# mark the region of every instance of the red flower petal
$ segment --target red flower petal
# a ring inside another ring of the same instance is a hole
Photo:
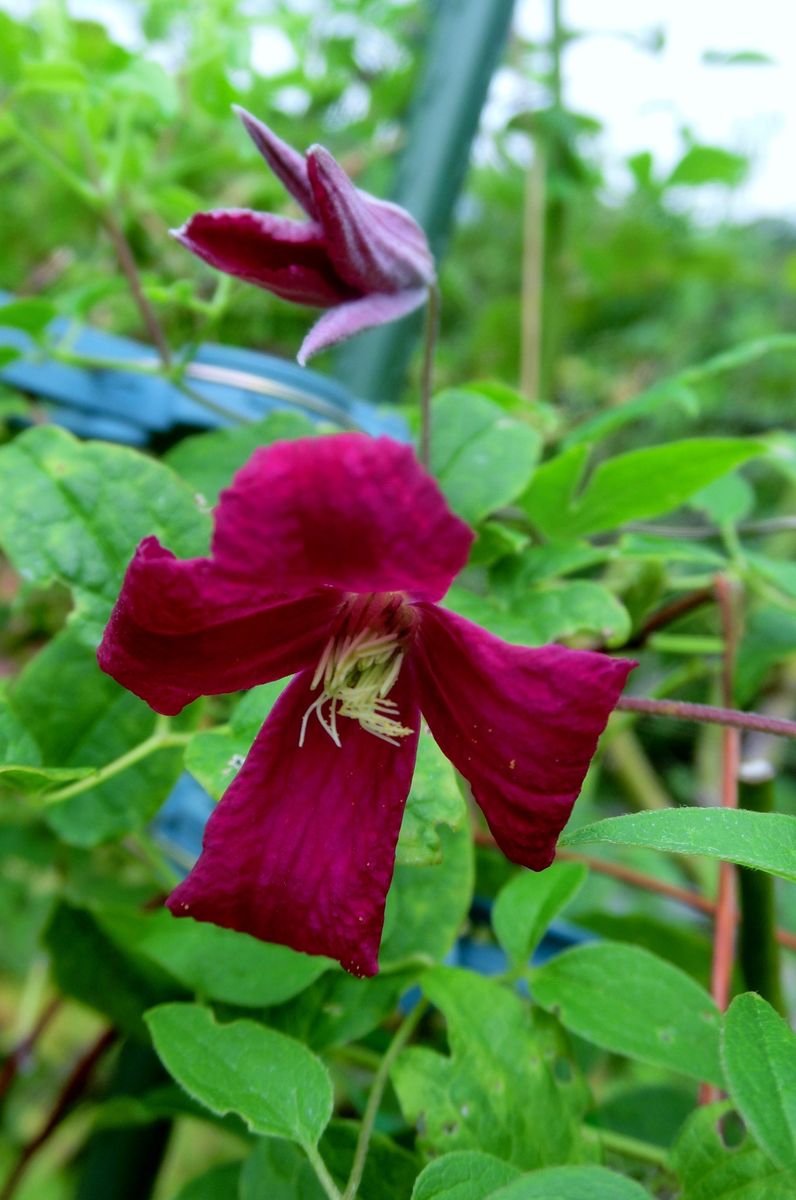
[[[634,662],[554,645],[531,649],[507,644],[468,621],[448,611],[424,604],[417,606],[422,618],[413,653],[422,711],[440,748],[468,781],[500,848],[511,860],[538,870],[551,864],[558,836],[568,819],[602,732]]]
[[[399,705],[402,720],[416,731],[395,747],[365,732],[355,721],[337,717],[341,747],[336,746],[311,713],[303,747],[297,745],[304,714],[318,694],[310,691],[310,671],[300,674],[282,695],[253,746],[243,767],[207,823],[202,854],[189,876],[169,897],[168,906],[176,916],[190,916],[310,953],[331,956],[356,975],[376,974],[386,895],[393,875],[395,847],[415,761],[419,717],[405,670],[390,695]]]
[[[335,306],[323,314],[306,336],[297,357],[299,364],[303,366],[314,355],[364,330],[402,318],[423,305],[428,300],[428,290],[423,288],[390,293],[375,293]]]
[[[354,592],[402,592],[432,601],[442,596],[466,560],[473,533],[450,512],[437,485],[418,464],[410,448],[386,438],[373,439],[363,434],[351,433],[279,443],[258,450],[236,476],[231,487],[222,493],[217,511],[212,555],[229,576],[249,579],[257,574],[273,591],[301,593],[327,585]]]
[[[330,153],[323,146],[313,146],[307,153],[307,168],[319,221],[325,232],[329,254],[340,276],[360,292],[387,292],[426,287],[434,280],[434,266],[424,233],[406,212],[400,222],[396,218],[394,205],[386,209],[359,191]],[[415,231],[410,238],[405,231],[406,222],[411,222]]]
[[[233,105],[233,110],[241,120],[247,132],[271,169],[298,203],[310,217],[316,217],[316,209],[308,177],[305,157],[276,136],[266,125],[240,106]]]
[[[220,209],[196,214],[180,229],[173,232],[173,236],[190,251],[215,268],[261,287],[286,300],[319,307],[329,307],[353,298],[358,293],[338,275],[327,250],[323,231],[315,222],[297,222],[286,218],[245,209]]]
[[[130,565],[97,654],[102,669],[160,713],[174,715],[200,695],[226,693],[283,677],[315,662],[321,655],[341,599],[332,589],[290,600],[270,595],[266,587],[228,579],[207,559],[178,560],[152,537],[140,544]]]

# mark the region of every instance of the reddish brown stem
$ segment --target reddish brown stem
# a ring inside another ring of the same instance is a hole
[[[6,1094],[17,1075],[24,1066],[38,1040],[63,1003],[62,998],[56,996],[45,1007],[30,1032],[12,1049],[0,1068],[0,1099]]]
[[[37,1152],[46,1142],[85,1090],[98,1063],[115,1041],[118,1035],[116,1029],[107,1029],[83,1054],[68,1077],[59,1093],[47,1119],[40,1132],[24,1146],[0,1193],[0,1200],[10,1200],[29,1164]]]
[[[711,588],[706,587],[687,594],[669,603],[653,613],[641,627],[625,644],[625,648],[639,648],[645,645],[652,635],[662,629],[667,627],[683,616],[708,603],[714,599],[714,594]]]
[[[637,887],[669,898],[712,917],[716,914],[716,905],[713,901],[690,889],[671,884],[618,863],[593,857],[569,850],[557,850],[556,860],[580,862],[597,873],[604,874],[630,886]],[[775,932],[776,940],[785,948],[796,952],[796,934],[778,928]],[[476,843],[495,849],[496,844],[490,833],[479,831],[475,834]]]
[[[715,724],[731,728],[757,731],[796,739],[796,722],[754,713],[748,713],[726,707],[721,707],[674,700],[660,700],[629,696],[620,698],[616,706],[618,710],[691,722]]]

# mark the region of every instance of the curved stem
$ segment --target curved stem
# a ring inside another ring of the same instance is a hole
[[[341,1194],[316,1146],[311,1144],[304,1144],[303,1148],[322,1188],[330,1200],[341,1200]]]
[[[430,465],[431,437],[431,402],[434,354],[436,345],[439,321],[440,294],[438,284],[434,283],[430,287],[427,301],[424,340],[424,351],[421,380],[421,433],[420,460],[427,469]]]
[[[98,769],[92,774],[47,794],[44,798],[47,804],[62,801],[89,790],[120,773],[151,754],[163,749],[186,745],[193,735],[189,733],[168,733],[157,729],[150,737],[116,759]]]
[[[732,728],[752,730],[796,739],[796,722],[722,707],[672,700],[660,700],[637,697],[621,697],[616,706],[619,710],[648,715],[703,723],[716,724]]]
[[[667,1151],[663,1148],[642,1140],[627,1136],[609,1129],[584,1127],[584,1131],[603,1148],[617,1154],[654,1165],[669,1172]]]
[[[398,1055],[414,1032],[427,1009],[428,1001],[423,998],[402,1023],[393,1037],[375,1075],[363,1117],[350,1175],[345,1190],[342,1195],[342,1200],[354,1200],[361,1181],[370,1141],[378,1112],[388,1080],[390,1071]]]

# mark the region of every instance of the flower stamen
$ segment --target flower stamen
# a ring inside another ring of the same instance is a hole
[[[321,686],[321,693],[308,708],[302,719],[298,746],[303,746],[310,716],[314,712],[321,726],[337,746],[341,745],[337,722],[338,715],[358,721],[362,728],[376,737],[396,746],[400,745],[399,739],[413,732],[399,721],[398,705],[387,697],[398,678],[403,660],[403,638],[395,631],[379,632],[367,627],[341,636],[332,636],[326,644],[311,682],[311,690]],[[328,716],[323,710],[328,701],[329,707]]]

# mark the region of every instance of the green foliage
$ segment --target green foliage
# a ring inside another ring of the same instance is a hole
[[[563,836],[562,845],[577,846],[593,842],[647,847],[672,853],[695,854],[723,859],[744,866],[763,870],[793,882],[796,878],[796,819],[782,814],[718,809],[673,809],[614,818],[581,828]]]
[[[450,1058],[425,1048],[411,1048],[402,1054],[393,1070],[393,1082],[407,1121],[416,1122],[423,1116],[418,1140],[428,1154],[443,1154],[449,1151],[482,1149],[520,1167],[534,1167],[553,1162],[577,1161],[587,1155],[577,1127],[581,1096],[576,1083],[559,1084],[554,1069],[552,1050],[546,1048],[521,1000],[495,983],[473,974],[448,968],[438,968],[424,975],[422,985],[426,997],[446,1015]]]
[[[496,936],[515,968],[524,968],[550,923],[581,888],[586,878],[586,869],[578,864],[558,863],[539,874],[528,872],[515,876],[498,894],[493,908],[492,921]]]
[[[731,1105],[723,1102],[698,1109],[689,1119],[672,1151],[671,1162],[681,1183],[683,1200],[790,1200],[796,1183],[794,1174],[779,1169],[758,1149],[751,1137],[734,1127]]]
[[[209,1009],[189,1004],[166,1004],[150,1010],[145,1017],[158,1054],[184,1090],[219,1115],[233,1112],[240,1116],[253,1132],[292,1140],[305,1147],[316,1145],[332,1113],[332,1084],[322,1063],[298,1042],[246,1019],[218,1025]]]
[[[519,1177],[519,1170],[498,1158],[480,1151],[454,1151],[433,1160],[426,1166],[416,1180],[411,1200],[487,1200],[497,1189]]]
[[[758,1144],[778,1167],[796,1174],[796,1037],[787,1024],[765,1000],[752,992],[735,998],[725,1016],[722,1043],[722,1059],[731,1097]]]
[[[555,1013],[567,1028],[607,1050],[720,1085],[723,1079],[719,1058],[719,1013],[709,995],[682,971],[639,947],[605,941],[569,949],[532,973],[532,995],[541,1006]]]

